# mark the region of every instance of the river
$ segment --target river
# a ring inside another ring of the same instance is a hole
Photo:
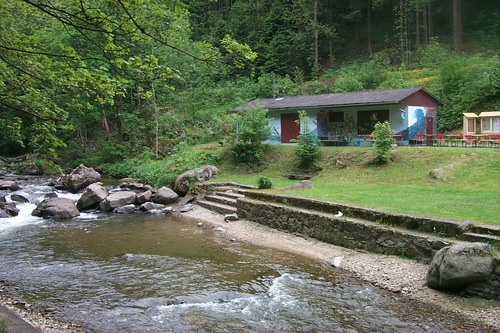
[[[23,184],[21,192],[29,194],[30,202],[18,206],[21,210],[18,217],[0,219],[0,279],[9,284],[9,296],[27,303],[34,308],[47,311],[58,320],[77,324],[93,332],[388,332],[452,332],[470,325],[458,317],[418,305],[401,296],[380,289],[351,277],[341,270],[333,270],[309,259],[283,252],[231,241],[219,235],[220,231],[198,226],[197,221],[173,216],[140,214],[118,215],[96,212],[85,213],[73,220],[55,221],[32,217],[30,213],[44,194],[55,190],[38,180]],[[57,195],[78,199],[78,195],[60,192]]]

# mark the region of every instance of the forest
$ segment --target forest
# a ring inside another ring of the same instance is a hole
[[[11,156],[26,154],[51,166],[71,166],[83,162],[91,166],[118,163],[138,157],[160,159],[193,145],[222,140],[233,133],[237,115],[227,113],[230,109],[256,98],[422,86],[446,103],[438,112],[439,131],[460,130],[463,112],[500,111],[500,3],[488,0],[258,0],[5,0],[0,3],[0,155]]]

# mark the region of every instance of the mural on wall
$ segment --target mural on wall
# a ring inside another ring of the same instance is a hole
[[[408,112],[406,116],[408,120],[408,127],[402,131],[397,134],[402,134],[402,140],[410,140],[414,139],[418,133],[425,133],[425,117],[428,116],[432,117],[435,113],[435,107],[426,107],[412,106],[408,106],[406,112]]]

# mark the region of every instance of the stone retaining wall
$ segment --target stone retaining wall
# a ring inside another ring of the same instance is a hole
[[[243,191],[246,197],[269,202],[279,203],[284,205],[307,209],[334,214],[340,211],[346,216],[375,222],[382,224],[428,233],[433,233],[445,237],[455,237],[460,235],[471,227],[469,223],[459,223],[454,221],[440,220],[402,214],[389,213],[384,211],[342,204],[292,196],[271,194],[269,193],[253,191]]]
[[[404,215],[394,215],[374,210],[314,200],[252,191],[247,191],[244,198],[238,199],[236,203],[238,214],[241,218],[248,219],[273,228],[313,238],[326,243],[353,249],[363,250],[376,253],[402,256],[426,263],[430,262],[438,250],[447,246],[461,241],[441,237],[443,234],[458,235],[463,232],[463,225],[455,222],[434,220]],[[497,256],[493,261],[493,273],[490,281],[472,286],[461,292],[465,295],[500,300],[500,260]],[[340,217],[333,216],[339,211],[343,211],[344,216]],[[394,227],[395,225],[409,227],[410,230]],[[373,219],[379,223],[368,222],[367,219]]]
[[[313,238],[328,243],[348,248],[364,250],[375,253],[395,255],[411,258],[422,262],[429,263],[436,252],[443,247],[451,244],[431,235],[425,235],[409,231],[404,233],[397,229],[387,225],[380,225],[357,219],[343,217],[335,218],[331,215],[316,211],[267,201],[253,200],[248,197],[237,199],[238,215],[242,218],[254,221],[273,228],[290,232]]]

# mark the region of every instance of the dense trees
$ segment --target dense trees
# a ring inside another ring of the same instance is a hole
[[[461,111],[500,108],[498,100],[500,91],[497,40],[500,29],[500,10],[495,1],[479,0],[472,4],[458,0],[276,0],[167,0],[11,0],[0,3],[0,153],[35,152],[52,159],[61,156],[69,160],[92,156],[95,164],[113,162],[152,148],[159,155],[170,154],[180,142],[204,142],[231,132],[227,110],[253,98],[300,94],[423,85],[447,103],[438,120],[442,129],[449,129],[459,125]],[[420,72],[404,70],[415,69],[429,74],[425,81],[413,76]],[[475,55],[463,54],[473,50]]]

